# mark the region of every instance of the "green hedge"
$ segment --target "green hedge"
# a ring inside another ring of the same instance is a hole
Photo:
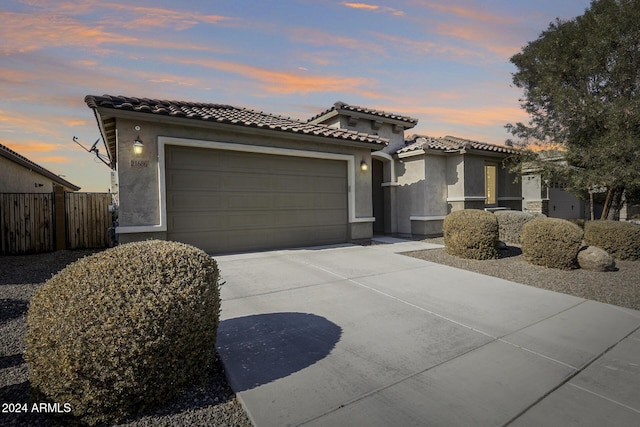
[[[584,233],[580,227],[566,220],[554,218],[538,218],[523,225],[521,236],[521,249],[526,260],[533,264],[558,269],[571,269],[577,266],[577,255],[581,247]]]
[[[481,210],[467,209],[453,212],[446,216],[444,220],[443,230],[445,247],[447,253],[458,257],[481,260],[498,258],[499,253],[497,249],[498,237],[498,222],[496,216],[492,213]]]
[[[158,405],[175,396],[183,386],[202,378],[215,357],[215,343],[220,309],[219,274],[216,262],[204,252],[188,245],[163,241],[147,241],[122,245],[80,260],[66,267],[48,281],[36,292],[28,310],[25,358],[29,364],[31,385],[39,399],[69,403],[75,416],[90,424],[116,421],[127,415]]]
[[[620,260],[640,260],[640,226],[632,223],[617,221],[599,220],[597,221],[588,221],[585,225],[585,242],[589,245],[598,247],[606,251],[613,257]]]
[[[521,239],[520,237],[523,225],[526,223],[536,218],[532,215],[521,211],[509,210],[503,211],[496,211],[495,214],[498,221],[499,231],[499,239],[504,242],[511,243],[520,244]]]

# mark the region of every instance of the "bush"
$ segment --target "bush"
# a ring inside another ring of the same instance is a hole
[[[564,269],[571,269],[576,267],[577,254],[582,246],[583,232],[579,226],[563,219],[551,218],[538,218],[523,225],[521,237],[521,248],[524,256],[530,263],[551,268]]]
[[[28,313],[25,356],[30,368],[30,381],[36,396],[54,402],[69,403],[75,416],[90,424],[116,421],[127,415],[147,409],[174,397],[183,386],[201,378],[215,358],[215,341],[219,318],[219,275],[216,262],[203,251],[184,244],[156,240],[122,245],[80,260],[67,266],[43,285],[33,297]]]
[[[464,258],[483,260],[488,259],[494,259],[498,257],[497,242],[498,244],[498,222],[496,216],[492,213],[481,210],[467,209],[453,212],[446,216],[444,220],[443,230],[445,247],[445,251],[449,254]]]
[[[616,221],[602,220],[596,221],[588,221],[585,225],[585,240],[586,244],[598,247],[606,251],[615,258],[621,260],[640,260],[640,226],[632,223]]]
[[[495,214],[498,221],[499,233],[499,239],[504,242],[520,244],[520,238],[522,227],[526,223],[536,218],[532,215],[524,212],[512,210],[506,210],[504,211],[496,211]]]
[[[568,219],[568,221],[572,223],[577,225],[584,230],[585,225],[586,221],[583,219]]]

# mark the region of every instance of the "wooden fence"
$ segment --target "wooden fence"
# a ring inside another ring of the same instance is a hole
[[[108,230],[112,225],[112,216],[107,207],[111,204],[111,194],[105,193],[65,193],[66,244],[67,249],[106,248],[109,244],[109,234]]]
[[[53,193],[0,193],[0,254],[38,253],[64,249],[82,249],[107,248],[110,243],[108,228],[112,226],[112,217],[108,210],[111,200],[111,193],[65,193],[57,191]]]
[[[13,254],[31,252],[45,252],[54,250],[55,246],[54,235],[53,204],[54,205],[53,193],[36,194],[2,193],[0,197],[0,220],[1,254]]]

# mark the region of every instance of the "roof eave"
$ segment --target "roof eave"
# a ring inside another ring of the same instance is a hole
[[[302,138],[318,142],[331,143],[340,146],[350,146],[362,148],[365,147],[374,150],[379,150],[387,145],[388,141],[383,138],[379,138],[380,142],[364,141],[358,139],[363,136],[353,135],[354,138],[343,138],[311,134],[300,131],[291,131],[279,129],[271,129],[267,127],[251,126],[220,122],[212,120],[201,120],[189,118],[126,110],[118,110],[106,107],[96,107],[94,109],[103,138],[105,138],[104,129],[103,125],[105,120],[121,118],[128,119],[136,119],[158,123],[172,123],[187,126],[206,128],[210,129],[214,128],[228,131],[245,133],[250,134],[266,134],[298,139]],[[109,150],[115,153],[115,138],[106,137],[108,144]]]

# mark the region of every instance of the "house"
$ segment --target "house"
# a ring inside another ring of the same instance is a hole
[[[540,168],[532,164],[523,165],[522,180],[523,211],[534,214],[540,213],[553,218],[572,219],[586,219],[590,218],[589,202],[584,201],[568,191],[565,183],[559,175],[554,173],[551,179],[544,178]],[[543,162],[548,162],[560,168],[568,167],[563,154],[555,151],[547,152],[542,151],[538,155]],[[603,208],[598,205],[594,205],[598,218]]]
[[[61,187],[68,192],[78,191],[80,188],[59,176],[5,146],[0,143],[0,193],[52,193],[55,187]]]
[[[152,238],[182,241],[202,248],[211,253],[244,251],[352,242],[370,242],[374,232],[405,236],[421,236],[442,233],[442,219],[451,210],[466,208],[522,208],[519,188],[500,166],[501,160],[514,153],[510,148],[452,138],[405,137],[405,132],[417,125],[418,119],[338,102],[307,121],[301,121],[230,105],[159,100],[103,95],[89,95],[84,100],[94,112],[109,155],[116,170],[119,195],[119,226],[117,230],[121,242]]]
[[[453,210],[466,209],[513,209],[520,210],[522,201],[520,185],[516,183],[515,176],[502,166],[503,160],[517,153],[512,148],[451,137],[436,138],[415,135],[405,138],[404,131],[414,127],[419,120],[412,118],[337,102],[332,108],[312,118],[309,122],[385,136],[390,141],[382,150],[372,153],[372,185],[374,232],[403,236],[423,237],[442,234],[444,217]]]

